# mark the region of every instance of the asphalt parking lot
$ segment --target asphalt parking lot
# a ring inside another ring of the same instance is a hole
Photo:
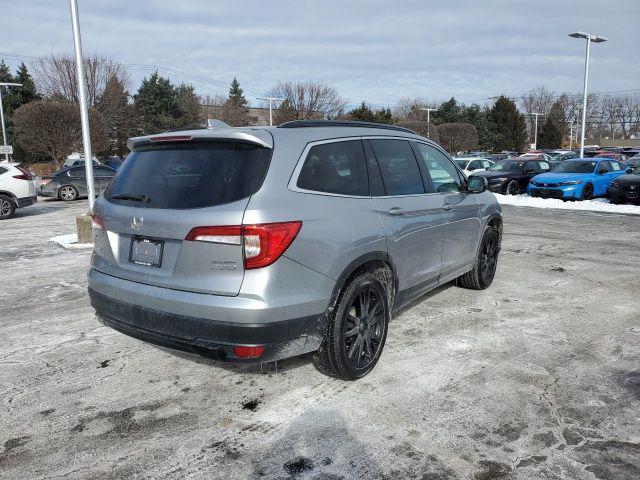
[[[477,292],[446,285],[394,318],[381,360],[371,375],[353,384],[330,379],[315,371],[308,358],[296,358],[265,367],[229,366],[148,345],[101,326],[94,317],[86,292],[87,251],[67,251],[47,239],[74,231],[74,215],[86,209],[86,200],[71,205],[51,200],[20,211],[15,218],[0,223],[0,338],[0,403],[2,407],[0,435],[0,478],[170,478],[457,479],[527,478],[564,479],[638,479],[640,473],[640,217],[505,206],[505,235],[496,280],[489,290]]]

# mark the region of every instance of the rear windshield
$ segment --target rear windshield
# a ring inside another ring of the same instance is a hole
[[[132,152],[120,168],[116,177],[105,192],[105,198],[114,203],[148,208],[183,209],[209,207],[237,201],[253,194],[260,188],[268,168],[272,149],[243,144],[215,143],[185,145],[181,144],[143,147]]]

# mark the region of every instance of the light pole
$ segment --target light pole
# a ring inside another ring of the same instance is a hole
[[[535,112],[531,112],[531,115],[534,115],[535,117],[534,140],[534,148],[532,149],[536,150],[537,148],[537,141],[538,121],[538,117],[542,115],[543,117],[544,115],[545,114]]]
[[[428,112],[427,113],[427,138],[430,138],[430,113],[431,111],[435,111],[438,109],[432,108],[420,108],[420,110]]]
[[[2,94],[2,87],[21,86],[23,85],[20,83],[0,82],[0,122],[2,125],[3,145],[6,149],[7,143],[5,126],[4,117],[3,105]],[[5,159],[8,163],[9,159],[9,154],[5,152]]]
[[[77,4],[77,0],[70,0],[70,5],[74,43],[76,68],[79,98],[85,164],[85,168],[88,191],[89,210],[92,211],[95,200],[95,194],[93,170],[93,158],[92,154],[88,112],[86,97],[86,85],[83,61],[79,23]]]
[[[586,120],[587,98],[588,76],[590,53],[590,42],[599,43],[607,41],[607,38],[593,34],[578,31],[568,35],[574,38],[582,38],[586,39],[586,51],[585,62],[584,77],[583,100],[581,135],[580,158],[584,158],[584,148],[585,132]]]
[[[574,121],[572,120],[571,119],[570,126],[570,141],[569,150],[572,150],[573,132]]]
[[[259,100],[268,100],[269,102],[269,116],[270,126],[273,126],[273,115],[272,111],[273,109],[272,104],[273,106],[273,101],[285,101],[285,99],[272,97],[255,97]]]

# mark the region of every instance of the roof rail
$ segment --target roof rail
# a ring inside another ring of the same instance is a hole
[[[416,132],[407,128],[394,125],[375,123],[371,122],[359,121],[333,120],[296,120],[292,121],[286,122],[278,126],[278,128],[296,128],[319,127],[349,127],[372,128],[400,131],[406,133],[417,134]]]

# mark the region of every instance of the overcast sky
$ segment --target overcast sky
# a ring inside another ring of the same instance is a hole
[[[280,80],[322,80],[336,87],[349,101],[393,106],[400,98],[418,96],[433,99],[455,98],[467,102],[480,102],[498,94],[519,95],[538,85],[557,91],[581,92],[582,87],[585,41],[569,38],[567,34],[578,29],[610,37],[608,43],[593,45],[590,90],[600,92],[640,90],[640,0],[438,0],[357,0],[233,1],[193,0],[166,1],[127,0],[78,0],[84,52],[108,55],[123,63],[141,65],[131,69],[133,91],[154,64],[204,78],[197,81],[160,70],[175,81],[187,80],[201,93],[226,94],[228,82],[236,75],[250,101]],[[72,50],[72,39],[68,0],[1,0],[0,52],[29,56]],[[4,55],[5,60],[14,68],[20,60]]]

